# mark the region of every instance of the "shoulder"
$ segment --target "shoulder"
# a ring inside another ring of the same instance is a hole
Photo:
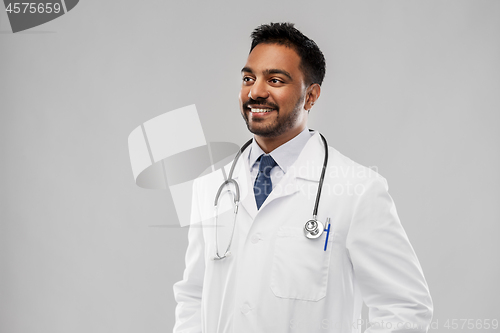
[[[354,183],[367,184],[376,183],[383,184],[387,189],[387,181],[383,176],[379,174],[376,168],[363,166],[344,155],[334,148],[329,145],[329,154],[326,178],[327,178],[339,181],[348,181]]]

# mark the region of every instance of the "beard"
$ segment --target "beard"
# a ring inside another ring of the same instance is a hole
[[[281,115],[278,105],[267,102],[265,99],[260,99],[254,100],[250,98],[247,102],[243,103],[242,107],[244,111],[242,115],[250,132],[258,136],[270,138],[279,136],[293,128],[300,116],[301,112],[301,106],[305,96],[300,96],[295,104],[293,109],[290,113]],[[259,120],[255,120],[255,117],[251,122],[249,119],[248,113],[252,111],[245,112],[250,104],[259,104],[271,106],[277,114],[273,122],[263,126],[252,126],[253,124],[262,122]]]

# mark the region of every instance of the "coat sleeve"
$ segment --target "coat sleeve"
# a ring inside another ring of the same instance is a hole
[[[347,249],[352,263],[356,283],[369,310],[369,321],[365,333],[387,332],[426,332],[432,318],[433,305],[423,273],[415,253],[399,220],[394,203],[388,192],[387,183],[383,177],[378,176],[368,182],[363,193],[359,197],[354,210],[346,242]]]
[[[177,303],[175,314],[176,320],[173,333],[202,333],[201,304],[205,268],[204,255],[204,244],[203,229],[200,222],[201,221],[199,211],[197,183],[195,182],[193,189],[193,195],[191,217],[191,223],[188,234],[188,246],[185,259],[186,266],[184,271],[182,280],[174,284],[173,288],[174,292],[174,296]]]

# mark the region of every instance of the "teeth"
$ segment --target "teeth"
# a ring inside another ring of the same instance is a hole
[[[270,112],[274,110],[272,109],[257,109],[253,108],[252,107],[251,112],[255,113],[259,113]]]

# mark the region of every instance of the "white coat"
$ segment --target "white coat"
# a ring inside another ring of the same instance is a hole
[[[326,251],[324,251],[326,232],[316,240],[307,239],[303,233],[304,224],[311,218],[324,156],[324,145],[316,132],[307,143],[297,160],[273,190],[260,209],[256,208],[248,166],[248,149],[239,159],[233,177],[240,185],[242,199],[237,217],[230,257],[214,262],[216,249],[214,221],[212,216],[215,193],[223,177],[206,177],[195,183],[192,215],[194,219],[205,220],[202,227],[194,225],[190,227],[184,279],[174,285],[174,294],[177,302],[175,332],[238,333],[255,332],[329,332],[333,333],[364,332],[426,332],[432,317],[432,301],[418,260],[401,225],[385,179],[373,171],[357,164],[330,147],[328,165],[318,212],[318,219],[324,222],[330,216],[331,228]],[[218,228],[218,246],[220,255],[226,249],[233,221]],[[363,300],[369,309],[370,322],[361,322],[360,315]]]

